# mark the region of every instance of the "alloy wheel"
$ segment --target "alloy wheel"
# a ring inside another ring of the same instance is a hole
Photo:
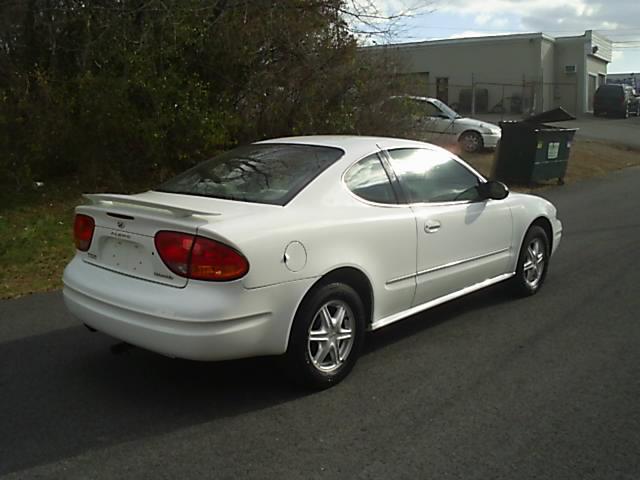
[[[540,283],[543,276],[546,262],[544,244],[540,238],[534,238],[527,247],[523,269],[524,280],[531,289],[536,289]]]
[[[462,141],[463,149],[468,152],[474,152],[478,151],[481,147],[481,140],[478,134],[468,133],[463,136]]]
[[[313,366],[318,370],[324,373],[335,371],[342,366],[347,359],[353,347],[355,336],[354,332],[355,324],[353,312],[346,302],[339,300],[331,300],[323,305],[315,314],[308,331],[307,352]]]

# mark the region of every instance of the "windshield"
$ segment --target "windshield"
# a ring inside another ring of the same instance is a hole
[[[461,118],[461,116],[454,110],[446,104],[438,99],[431,100],[433,101],[431,102],[435,105],[440,109],[448,116],[454,118]]]
[[[337,148],[307,145],[268,143],[270,144],[256,144],[240,147],[203,162],[162,184],[156,191],[203,196],[215,198],[279,205],[285,205],[321,172],[340,158],[344,152]]]

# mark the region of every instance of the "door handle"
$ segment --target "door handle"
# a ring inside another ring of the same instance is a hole
[[[438,231],[441,227],[441,223],[439,221],[435,220],[428,220],[425,222],[424,231],[427,233],[434,233]]]

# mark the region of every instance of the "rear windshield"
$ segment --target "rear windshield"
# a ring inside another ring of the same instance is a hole
[[[596,96],[607,98],[615,98],[624,96],[623,89],[620,85],[608,85],[599,87],[596,92]]]
[[[343,154],[342,150],[330,147],[306,145],[268,143],[270,144],[256,144],[240,147],[203,162],[162,184],[156,191],[203,196],[216,198],[277,205],[285,205],[321,172],[340,158]]]

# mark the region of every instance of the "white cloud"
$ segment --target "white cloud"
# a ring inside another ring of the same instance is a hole
[[[402,15],[411,15],[423,13],[430,11],[433,7],[434,2],[421,0],[347,0],[346,3],[347,8],[353,11],[357,10],[364,11],[385,17],[394,17]]]
[[[497,18],[492,20],[491,25],[492,27],[501,28],[506,27],[509,23],[509,21],[505,18]]]
[[[493,16],[487,13],[483,13],[481,14],[476,16],[474,20],[476,24],[481,25],[485,25],[492,20]]]
[[[444,38],[453,39],[475,37],[481,37],[503,35],[507,35],[517,33],[512,31],[506,30],[502,32],[498,31],[486,32],[488,31],[482,31],[466,30],[462,32],[455,33]]]
[[[640,1],[634,0],[502,0],[348,0],[361,5],[372,5],[385,15],[396,15],[400,13],[426,13],[430,11],[453,14],[463,17],[469,17],[474,25],[498,28],[503,27],[510,23],[504,17],[519,19],[518,28],[530,31],[560,30],[578,33],[588,29],[613,31],[619,28],[635,28],[634,32],[640,37],[640,30],[637,19],[640,18]]]
[[[479,26],[485,26],[495,28],[502,28],[508,25],[509,21],[503,16],[496,16],[492,14],[486,13],[482,13],[474,17],[474,23]]]
[[[485,15],[499,13],[525,16],[555,9],[559,4],[565,9],[572,11],[573,14],[579,16],[592,16],[601,9],[600,4],[592,1],[584,0],[564,0],[561,2],[551,2],[547,0],[485,0],[480,2],[476,0],[436,0],[434,6],[438,11],[465,14],[477,13]]]

